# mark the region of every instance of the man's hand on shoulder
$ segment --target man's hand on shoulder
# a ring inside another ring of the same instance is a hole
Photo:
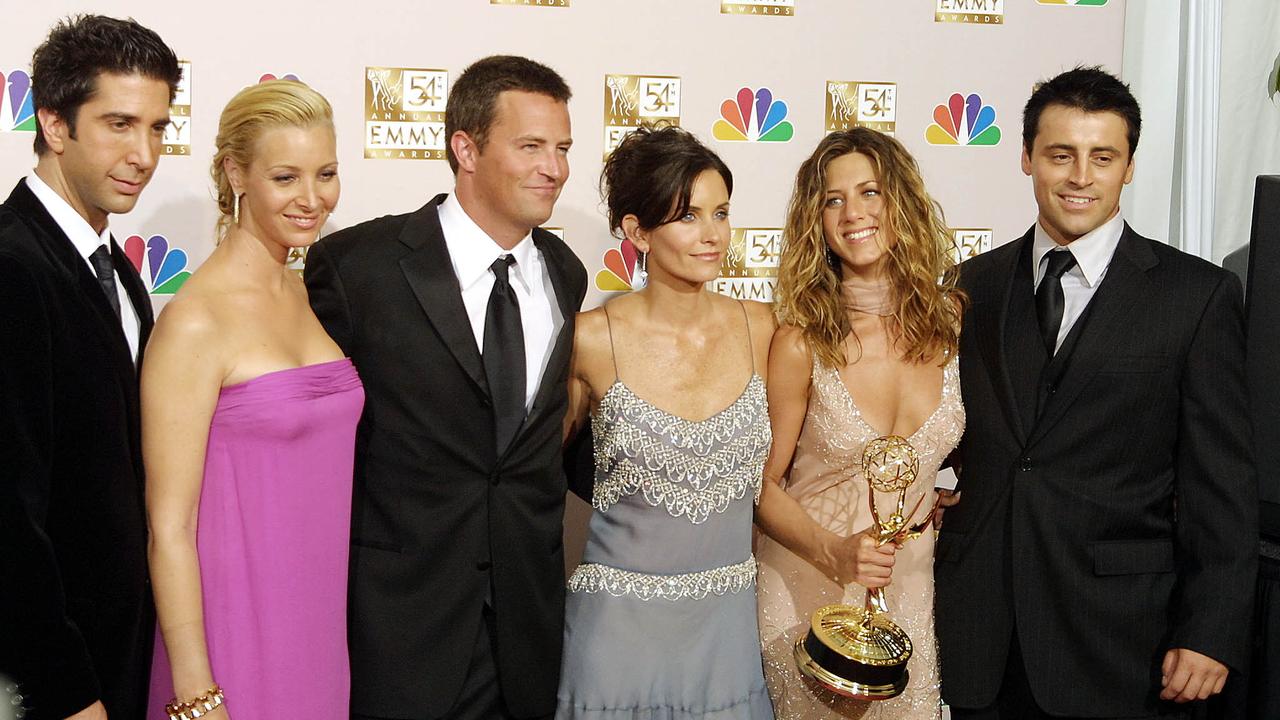
[[[108,716],[104,706],[101,701],[96,701],[85,709],[67,718],[67,720],[108,720]]]
[[[1162,686],[1161,699],[1182,703],[1205,699],[1221,692],[1228,676],[1228,667],[1210,657],[1185,648],[1175,648],[1167,651],[1162,664]]]

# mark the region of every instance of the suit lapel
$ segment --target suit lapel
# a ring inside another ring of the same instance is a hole
[[[550,403],[550,396],[559,384],[559,373],[554,371],[565,364],[572,347],[575,312],[569,280],[564,264],[540,228],[533,231],[533,239],[543,258],[543,264],[548,270],[555,297],[563,321],[545,365],[541,382],[529,414],[517,437],[526,429],[536,424],[536,420],[545,412]]]
[[[1029,232],[1011,248],[1002,264],[991,270],[987,286],[981,290],[986,297],[986,308],[980,312],[974,312],[975,329],[981,353],[1007,421],[1020,443],[1025,441],[1027,431],[1019,411],[1009,370],[1009,351],[1005,346],[1006,329],[1010,313],[1010,303],[1020,267],[1019,263],[1026,253],[1033,233]]]
[[[1044,437],[1064,415],[1095,374],[1135,330],[1129,319],[1135,306],[1140,306],[1146,298],[1154,297],[1154,287],[1146,272],[1158,263],[1154,254],[1126,224],[1119,244],[1102,282],[1086,309],[1088,324],[1083,328],[1061,377],[1057,391],[1046,402],[1043,411],[1028,440],[1028,446]]]
[[[42,244],[64,271],[68,279],[84,297],[99,321],[96,325],[110,347],[114,360],[114,370],[128,388],[135,387],[138,379],[136,365],[131,357],[127,340],[120,320],[110,305],[93,271],[41,202],[27,186],[24,178],[5,202],[25,217],[43,237]],[[113,242],[113,252],[119,251]],[[119,258],[124,258],[123,251],[119,252]]]
[[[459,365],[476,386],[487,395],[488,391],[482,360],[462,299],[460,286],[453,271],[438,214],[438,206],[446,196],[439,195],[413,215],[406,224],[398,240],[412,250],[400,260],[400,267],[427,318]]]
[[[134,360],[136,367],[140,367],[141,361],[153,323],[153,315],[148,293],[137,271],[128,260],[124,253],[112,236],[111,243],[111,254],[117,278],[122,284],[138,319],[139,331],[137,356]]]

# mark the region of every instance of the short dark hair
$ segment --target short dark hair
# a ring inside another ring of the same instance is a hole
[[[561,76],[545,65],[521,56],[495,55],[480,59],[465,69],[450,88],[445,115],[446,157],[455,175],[459,165],[449,140],[460,130],[468,134],[481,150],[486,145],[488,132],[495,121],[497,99],[503,91],[514,90],[545,95],[565,104],[571,97],[571,91]]]
[[[1038,123],[1043,110],[1050,105],[1058,105],[1087,112],[1116,112],[1126,121],[1130,159],[1137,148],[1141,127],[1141,113],[1139,105],[1126,83],[1098,66],[1078,66],[1037,85],[1025,106],[1023,114],[1023,143],[1026,150],[1031,152],[1038,129]]]
[[[652,229],[678,219],[688,212],[694,183],[704,171],[713,170],[720,174],[731,196],[733,188],[732,173],[719,156],[684,129],[671,125],[660,127],[641,126],[626,136],[606,160],[601,176],[601,189],[606,202],[611,230],[618,231],[626,214],[636,215],[641,229]]]
[[[35,50],[32,61],[32,93],[34,109],[50,109],[66,122],[73,139],[79,108],[94,96],[100,74],[138,74],[168,83],[171,102],[181,79],[181,70],[175,53],[156,33],[133,20],[85,14],[59,20],[42,44]],[[42,155],[49,147],[37,122],[34,150]]]

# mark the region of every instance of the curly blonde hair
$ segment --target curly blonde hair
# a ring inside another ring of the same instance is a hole
[[[289,80],[270,80],[244,88],[231,99],[222,112],[215,142],[215,152],[210,170],[215,189],[219,215],[215,235],[220,240],[231,226],[235,195],[225,169],[225,159],[229,158],[242,167],[250,164],[257,141],[265,130],[280,127],[310,127],[314,125],[333,127],[333,114],[330,104],[320,93],[300,82]]]
[[[926,192],[916,161],[898,140],[873,130],[859,127],[827,135],[798,170],[784,228],[775,309],[779,322],[797,327],[820,361],[831,367],[842,367],[849,362],[843,340],[852,333],[851,322],[842,301],[840,264],[830,260],[822,221],[828,165],[836,158],[855,152],[863,154],[872,162],[886,207],[880,223],[897,242],[887,250],[886,272],[894,292],[891,330],[906,362],[925,362],[942,355],[944,361],[958,350],[959,328],[966,297],[956,286],[953,236],[946,225],[941,208]]]

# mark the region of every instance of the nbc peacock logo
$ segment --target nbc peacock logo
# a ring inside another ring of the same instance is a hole
[[[137,269],[150,293],[154,295],[173,295],[192,274],[186,270],[188,263],[188,256],[182,249],[170,246],[169,242],[163,235],[153,235],[144,241],[143,236],[133,235],[126,239],[124,246],[125,254],[133,265]]]
[[[293,73],[288,73],[277,76],[276,74],[267,72],[261,75],[257,83],[261,83],[274,80],[286,80],[300,82],[299,76]]]
[[[624,238],[616,248],[610,248],[604,253],[603,260],[604,269],[599,270],[595,277],[595,285],[598,290],[605,292],[628,292],[634,289],[633,284],[639,253],[630,240]]]
[[[8,72],[0,72],[0,87],[3,91],[0,101],[0,132],[34,132],[36,128],[36,119],[32,100],[30,75],[22,70],[15,69]]]
[[[925,138],[930,145],[968,146],[995,146],[1001,141],[1001,129],[995,124],[996,113],[993,107],[983,104],[981,96],[974,92],[966,96],[959,93],[953,93],[947,103],[936,105],[933,116],[934,122],[926,129]]]
[[[787,121],[788,107],[784,101],[775,98],[769,88],[752,89],[744,86],[737,93],[735,98],[724,99],[720,111],[721,118],[713,124],[713,135],[718,140],[728,142],[788,142],[794,137],[794,128],[791,122]]]

